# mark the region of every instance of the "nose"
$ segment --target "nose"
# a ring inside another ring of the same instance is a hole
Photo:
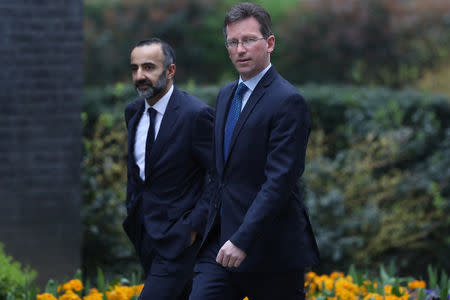
[[[242,53],[247,51],[248,50],[244,47],[242,42],[241,42],[239,43],[238,44],[236,50],[238,53]]]
[[[141,68],[138,68],[135,73],[134,76],[136,81],[140,80],[145,79],[145,75]]]

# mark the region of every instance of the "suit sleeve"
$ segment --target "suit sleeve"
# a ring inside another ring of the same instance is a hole
[[[304,171],[306,150],[310,129],[310,123],[305,101],[300,94],[293,94],[280,104],[279,110],[275,113],[271,123],[271,129],[269,138],[266,164],[264,169],[266,180],[261,187],[249,208],[240,227],[230,238],[231,242],[241,249],[247,252],[257,237],[265,232],[277,218],[282,210],[286,205],[294,186]]]
[[[195,207],[188,217],[193,230],[202,235],[206,225],[206,219],[208,211],[208,201],[213,178],[211,173],[213,162],[212,157],[214,112],[212,108],[208,107],[200,112],[197,117],[193,128],[192,147],[193,154],[196,160],[206,171],[204,187],[202,195],[198,200]]]

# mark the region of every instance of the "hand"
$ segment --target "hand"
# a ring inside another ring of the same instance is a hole
[[[190,240],[190,245],[191,247],[194,243],[197,237],[197,232],[193,231],[191,231]]]
[[[247,256],[245,252],[239,248],[234,245],[229,239],[220,249],[216,258],[216,262],[220,264],[224,267],[239,267],[239,266],[246,257]]]

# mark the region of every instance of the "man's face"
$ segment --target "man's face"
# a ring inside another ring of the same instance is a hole
[[[232,62],[244,81],[250,79],[256,75],[269,65],[270,61],[270,54],[273,50],[275,45],[275,37],[272,35],[265,39],[261,39],[257,41],[251,46],[246,48],[240,42],[236,48],[228,48],[229,55]],[[249,38],[258,39],[263,37],[260,31],[260,27],[258,22],[253,16],[230,24],[226,26],[227,41],[241,41]]]
[[[151,99],[163,95],[167,88],[168,82],[168,73],[164,66],[164,56],[160,44],[153,44],[136,47],[131,53],[131,66],[133,82],[139,95],[147,99]]]

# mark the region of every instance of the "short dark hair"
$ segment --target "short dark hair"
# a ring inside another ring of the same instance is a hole
[[[254,17],[258,22],[260,26],[260,31],[264,38],[268,38],[269,36],[273,34],[272,28],[272,24],[270,16],[268,12],[262,7],[254,3],[246,2],[242,2],[234,5],[228,12],[225,17],[223,31],[225,38],[227,37],[226,32],[226,28],[229,24],[249,18]]]
[[[169,44],[158,38],[154,37],[153,38],[145,39],[137,42],[133,49],[138,47],[150,45],[155,44],[159,44],[161,45],[164,56],[164,68],[166,68],[172,64],[176,64],[176,59],[174,50],[173,49]]]

